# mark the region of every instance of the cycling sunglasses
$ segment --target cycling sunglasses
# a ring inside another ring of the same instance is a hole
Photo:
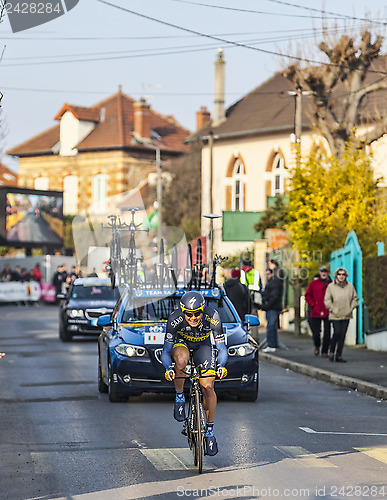
[[[190,318],[194,316],[195,317],[199,317],[202,313],[203,312],[199,310],[197,311],[191,312],[185,311],[184,314],[189,318]]]

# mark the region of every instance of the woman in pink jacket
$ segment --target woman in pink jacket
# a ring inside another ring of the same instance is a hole
[[[319,269],[319,277],[312,280],[307,289],[305,294],[305,298],[310,308],[309,324],[312,330],[314,346],[314,354],[317,355],[320,353],[321,339],[321,326],[323,326],[323,330],[322,357],[328,357],[328,352],[331,336],[331,325],[328,317],[329,313],[328,309],[324,306],[324,300],[326,291],[329,284],[332,281],[329,275],[329,267],[323,264]]]

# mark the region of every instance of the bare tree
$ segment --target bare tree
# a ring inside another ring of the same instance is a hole
[[[299,63],[293,64],[284,71],[283,75],[294,84],[311,91],[314,105],[314,118],[315,124],[320,132],[326,139],[333,155],[338,156],[343,152],[344,146],[357,126],[365,122],[364,104],[367,103],[367,109],[371,110],[373,93],[387,88],[387,72],[380,67],[384,64],[384,59],[380,54],[383,36],[378,35],[373,42],[370,31],[364,30],[361,35],[361,39],[357,44],[355,36],[344,35],[336,42],[323,41],[319,45],[319,49],[325,53],[329,60],[329,64],[311,67],[301,68]],[[370,144],[378,139],[387,132],[387,117],[380,114],[376,116],[374,111],[372,116],[368,115],[368,120],[366,130],[358,138]]]

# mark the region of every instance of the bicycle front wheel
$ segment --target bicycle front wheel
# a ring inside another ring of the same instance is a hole
[[[203,438],[204,440],[202,421],[202,416],[204,412],[200,398],[199,391],[195,391],[195,425],[196,429],[195,444],[195,464],[198,468],[200,473],[202,472],[203,460]]]

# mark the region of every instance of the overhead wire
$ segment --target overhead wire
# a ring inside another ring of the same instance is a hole
[[[284,5],[301,9],[316,12],[323,14],[327,14],[332,15],[339,16],[343,19],[353,20],[366,22],[370,23],[379,24],[387,26],[387,21],[381,21],[360,17],[347,15],[345,14],[340,14],[328,11],[324,9],[320,9],[314,8],[308,6],[304,6],[296,4],[282,0],[265,0],[274,3]]]
[[[225,10],[238,12],[249,13],[264,15],[272,15],[284,17],[292,17],[314,19],[321,19],[321,16],[316,16],[304,15],[306,16],[295,14],[290,14],[282,12],[271,12],[259,11],[255,9],[246,9],[214,5],[199,2],[195,2],[188,0],[171,0],[176,2],[181,3],[212,8]],[[328,19],[342,19],[341,15],[337,15],[339,16],[327,18]]]
[[[212,39],[223,43],[264,53],[290,59],[301,62],[306,62],[322,66],[343,67],[348,67],[348,66],[341,64],[328,63],[307,58],[260,48],[226,39],[216,36],[200,32],[199,31],[184,27],[144,14],[138,12],[107,1],[108,0],[96,0],[99,2],[114,8],[157,23],[195,34],[199,36]],[[368,69],[369,72],[378,73],[386,75],[387,73],[381,71]]]
[[[100,60],[97,56],[109,56],[109,59],[114,58],[111,56],[119,55],[123,58],[128,57],[133,53],[140,57],[146,52],[152,52],[144,55],[161,55],[161,51],[172,50],[171,54],[180,53],[184,53],[188,48],[187,52],[209,50],[211,50],[215,47],[219,47],[219,44],[211,44],[189,45],[183,46],[163,47],[126,50],[122,51],[112,51],[85,53],[78,53],[76,62],[84,62]],[[49,63],[74,62],[74,58],[67,61],[61,61],[60,58],[67,58],[73,56],[73,54],[55,54],[53,55],[37,56],[35,57],[27,56],[8,58],[4,61],[6,65],[11,66],[11,61],[23,61],[27,59],[29,63],[23,63],[23,65],[30,64],[34,61],[39,61],[43,64],[47,59],[55,59]],[[303,35],[297,34],[290,37],[286,36],[273,39],[269,38],[245,40],[239,42],[244,44],[248,43],[253,46],[255,45],[269,43],[285,41],[290,41],[294,39],[298,40],[317,36],[320,32],[315,32],[311,34],[309,33]],[[339,34],[343,28],[336,28],[329,31],[330,34]],[[83,59],[90,56],[96,56],[92,59]],[[228,46],[224,44],[222,48]],[[163,51],[163,55],[168,54]],[[175,52],[178,48],[179,52]]]

